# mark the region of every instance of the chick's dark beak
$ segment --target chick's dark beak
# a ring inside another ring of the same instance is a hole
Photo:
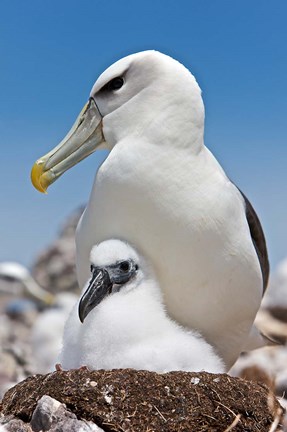
[[[113,285],[110,279],[108,272],[103,268],[94,268],[92,276],[89,282],[88,287],[83,295],[80,300],[79,305],[78,311],[80,320],[83,323],[86,317],[92,309],[96,307],[107,295],[111,293],[112,287]]]

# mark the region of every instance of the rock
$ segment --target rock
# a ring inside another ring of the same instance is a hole
[[[11,353],[7,352],[3,351],[5,352],[1,352],[0,359],[0,382],[1,386],[4,383],[10,382],[16,379],[17,375],[16,376],[17,363],[14,357]]]
[[[75,267],[75,231],[77,224],[84,209],[84,207],[80,207],[66,221],[57,239],[46,249],[40,254],[32,268],[32,272],[33,276],[41,286],[51,292],[56,293],[63,291],[68,291],[79,292]]]
[[[240,377],[251,381],[264,384],[274,393],[275,391],[275,381],[274,377],[269,374],[265,369],[257,365],[251,365],[253,366],[246,367],[242,369],[240,373]]]
[[[5,418],[0,419],[0,424],[2,423],[4,430],[2,431],[13,432],[99,432],[104,431],[94,423],[80,420],[78,420],[75,414],[67,410],[66,406],[49,396],[45,395],[39,400],[35,409],[32,415],[31,423],[26,423],[19,419],[8,417],[5,421]],[[0,427],[0,432],[1,432],[1,425]]]
[[[45,431],[49,430],[52,424],[58,416],[60,417],[59,413],[58,413],[63,406],[61,403],[50,397],[45,394],[38,402],[34,412],[33,413],[31,421],[31,425],[35,432]],[[63,408],[62,412],[65,409]]]
[[[99,432],[103,430],[91,422],[86,422],[77,419],[76,415],[66,409],[65,405],[50,397],[51,396],[44,395],[38,402],[35,410],[33,413],[31,421],[31,425],[33,432],[50,432],[54,431],[69,432],[76,432],[80,431],[85,432],[92,431]]]
[[[11,416],[31,424],[35,431],[46,430],[44,424],[36,420],[38,407],[46,404],[46,411],[52,413],[45,417],[46,425],[52,426],[57,422],[57,429],[48,429],[59,432],[70,432],[74,429],[58,429],[65,408],[59,402],[66,405],[71,412],[64,414],[65,420],[60,427],[65,427],[65,422],[78,419],[96,424],[107,432],[145,432],[149,430],[155,432],[181,432],[185,431],[200,432],[210,432],[230,430],[234,432],[272,431],[281,430],[279,427],[282,420],[283,410],[276,398],[264,384],[257,384],[223,374],[172,372],[164,374],[128,369],[91,371],[83,369],[64,371],[58,371],[45,375],[35,375],[20,383],[6,393],[2,402],[1,411],[5,417]],[[50,401],[51,397],[60,402]]]
[[[33,370],[31,362],[31,350],[29,344],[29,337],[30,329],[28,325],[24,322],[12,320],[6,315],[1,315],[0,318],[0,399],[1,399],[6,390],[14,383],[18,382],[27,376],[30,375]]]
[[[5,313],[11,320],[20,322],[28,326],[32,325],[38,313],[36,303],[28,299],[18,298],[19,299],[14,299],[9,302],[6,306]]]
[[[4,421],[2,426],[0,426],[0,432],[33,432],[29,424],[26,423],[21,420],[17,419],[12,419],[8,421]],[[0,418],[0,424],[2,424],[3,419],[1,420]]]

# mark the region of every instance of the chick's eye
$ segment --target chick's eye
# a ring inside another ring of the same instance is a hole
[[[124,261],[120,263],[120,267],[119,265],[121,271],[124,272],[128,272],[130,269],[130,265],[129,261]]]
[[[117,77],[113,79],[108,83],[108,90],[113,91],[113,90],[117,90],[121,88],[123,86],[124,82],[123,78],[119,77]]]

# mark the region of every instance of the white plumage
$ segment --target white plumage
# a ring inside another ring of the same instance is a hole
[[[41,313],[36,320],[31,331],[31,343],[34,363],[36,367],[37,373],[47,373],[53,370],[57,361],[61,349],[63,332],[65,323],[73,306],[77,300],[78,296],[69,292],[62,292],[55,295],[53,306]]]
[[[165,372],[174,370],[195,371],[224,372],[224,365],[220,358],[216,355],[214,350],[197,332],[183,328],[168,317],[165,311],[159,287],[155,280],[151,269],[132,247],[118,240],[108,240],[93,248],[91,255],[91,263],[98,269],[107,269],[112,280],[111,271],[115,271],[117,263],[128,262],[133,263],[138,267],[126,283],[113,285],[112,293],[107,295],[92,309],[81,324],[78,314],[79,303],[77,303],[66,323],[63,340],[63,346],[60,361],[64,369],[77,368],[84,365],[92,369],[132,368],[161,372]],[[84,288],[83,293],[88,289],[89,281]]]
[[[0,262],[0,277],[10,281],[16,281],[22,283],[24,288],[22,295],[31,297],[39,302],[46,305],[47,309],[41,312],[35,320],[32,327],[30,340],[36,373],[46,373],[53,370],[61,349],[62,336],[65,322],[74,304],[79,297],[75,294],[68,292],[53,294],[41,287],[33,277],[27,268],[16,262]],[[12,294],[21,294],[21,292],[12,292]]]
[[[30,272],[27,268],[20,264],[16,262],[0,262],[0,279],[2,278],[12,282],[14,281],[19,282],[23,285],[24,290],[20,291],[15,291],[12,287],[10,292],[8,289],[8,293],[15,294],[27,296],[31,297],[46,304],[53,304],[54,300],[54,296],[52,294],[41,287],[32,276]]]
[[[107,147],[111,152],[98,170],[87,208],[77,228],[77,269],[80,286],[84,285],[89,275],[88,265],[90,250],[93,245],[110,238],[120,238],[134,245],[152,264],[169,314],[180,324],[199,331],[207,341],[216,347],[226,365],[231,366],[245,346],[250,345],[249,334],[268,278],[268,263],[264,237],[256,214],[204,144],[204,108],[200,89],[195,79],[185,67],[170,57],[155,51],[147,51],[123,58],[107,69],[97,80],[91,92],[89,103],[81,113],[75,126],[59,146],[37,161],[33,168],[32,177],[35,186],[42,192],[66,170],[98,148]],[[259,335],[252,329],[252,341]]]

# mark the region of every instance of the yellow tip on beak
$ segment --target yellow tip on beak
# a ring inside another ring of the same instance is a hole
[[[43,174],[43,171],[44,161],[40,159],[36,161],[32,168],[31,173],[31,180],[33,185],[38,191],[42,193],[47,194],[47,188],[49,184],[45,182],[45,177],[41,178]]]
[[[102,128],[102,117],[93,98],[90,98],[88,103],[84,107],[70,131],[62,141],[52,150],[36,161],[31,170],[31,180],[34,187],[41,193],[47,193],[47,188],[63,174],[67,170],[92,153],[98,148],[105,143]]]

